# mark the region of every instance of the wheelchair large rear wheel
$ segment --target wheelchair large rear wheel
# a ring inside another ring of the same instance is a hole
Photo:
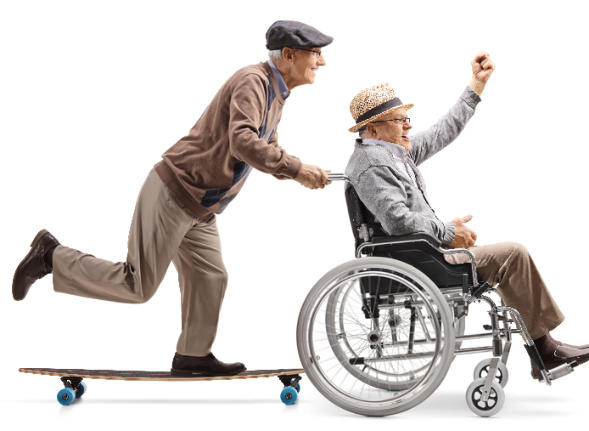
[[[437,388],[445,376],[453,358],[455,341],[452,317],[446,300],[430,279],[414,267],[393,259],[380,257],[368,257],[348,262],[335,268],[324,276],[309,293],[300,312],[297,330],[297,340],[300,359],[310,380],[324,396],[337,405],[352,412],[372,416],[381,416],[399,413],[421,403]]]
[[[356,363],[368,353],[373,354],[370,350],[376,350],[376,356],[381,355],[392,342],[400,343],[409,341],[411,311],[406,307],[405,300],[408,292],[384,293],[387,297],[387,308],[376,313],[376,309],[366,311],[367,302],[361,288],[346,288],[350,286],[343,285],[330,295],[327,301],[325,320],[327,337],[334,354],[344,368],[357,379],[373,387],[393,391],[403,390],[412,387],[417,377],[426,365],[409,369],[386,369],[370,362]],[[422,339],[429,326],[423,320],[422,306],[414,306],[417,318],[413,328],[413,338]],[[360,285],[381,285],[382,289],[389,279],[367,275],[358,281]],[[363,334],[359,339],[357,327],[362,318],[371,320],[364,321]],[[352,309],[356,315],[353,321],[349,320]],[[363,316],[358,316],[361,309]]]

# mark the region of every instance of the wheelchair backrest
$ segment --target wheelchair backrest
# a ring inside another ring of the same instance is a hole
[[[375,218],[371,212],[367,209],[358,196],[353,186],[347,182],[345,186],[345,194],[347,207],[351,225],[355,240],[356,249],[361,244],[369,241],[375,236],[385,236],[387,235],[380,224]]]

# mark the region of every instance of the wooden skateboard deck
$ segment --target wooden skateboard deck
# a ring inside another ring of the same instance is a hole
[[[86,392],[86,384],[81,381],[85,378],[93,379],[144,381],[194,381],[217,380],[230,380],[269,377],[278,377],[283,385],[283,389],[280,398],[287,405],[295,404],[300,388],[299,382],[304,371],[303,369],[278,369],[245,371],[235,375],[207,375],[203,374],[181,375],[172,375],[170,371],[144,371],[122,370],[99,370],[77,369],[35,368],[20,368],[19,372],[43,375],[57,376],[61,378],[65,388],[59,391],[57,398],[62,405],[69,405]]]

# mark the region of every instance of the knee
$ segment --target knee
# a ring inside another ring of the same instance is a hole
[[[126,286],[130,293],[130,297],[128,302],[139,304],[145,303],[154,296],[157,287],[157,282],[151,274],[146,273],[142,274],[135,270],[135,268],[129,263],[124,263],[125,280]]]
[[[136,304],[142,304],[147,302],[153,297],[155,293],[155,289],[145,289],[141,286],[135,285],[131,290],[130,298],[128,302]]]
[[[523,245],[519,243],[515,242],[510,242],[509,245],[512,251],[511,251],[514,256],[518,258],[526,258],[529,256],[529,252],[527,248]]]
[[[228,281],[228,274],[225,268],[219,268],[213,272],[209,273],[209,278],[214,282],[220,285],[226,286]]]
[[[148,301],[152,298],[155,292],[151,292],[147,294],[144,293],[140,295],[137,295],[135,299],[135,303],[140,304],[146,303]]]
[[[193,274],[193,280],[197,285],[201,283],[207,286],[216,287],[220,286],[225,289],[228,281],[228,276],[227,271],[223,268],[216,268],[214,269],[210,269],[205,272],[199,272]]]

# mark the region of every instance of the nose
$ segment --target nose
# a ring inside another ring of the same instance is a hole
[[[326,64],[326,62],[324,58],[322,53],[321,53],[318,58],[317,61],[317,65],[320,66],[325,66]]]
[[[409,122],[405,121],[403,125],[403,127],[405,130],[409,130],[413,127],[412,126]]]

